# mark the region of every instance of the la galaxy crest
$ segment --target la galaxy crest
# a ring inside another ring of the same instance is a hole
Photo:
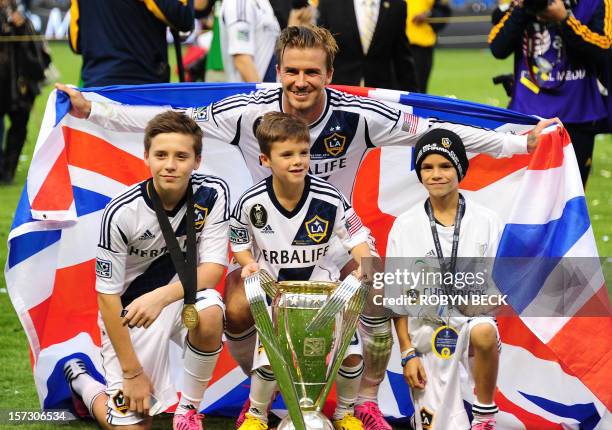
[[[433,428],[434,413],[425,407],[421,407],[420,414],[421,422],[423,430],[429,430]]]
[[[195,225],[196,231],[200,231],[202,230],[206,220],[208,213],[208,208],[199,205],[198,203],[194,204],[195,218]]]
[[[129,409],[127,404],[126,404],[124,396],[122,391],[120,390],[112,397],[112,401],[114,405],[116,410],[123,415],[126,415]]]
[[[322,218],[318,215],[315,215],[314,217],[304,223],[308,237],[316,243],[319,243],[326,237],[329,226],[329,221]]]
[[[329,154],[333,156],[337,156],[344,150],[346,143],[347,138],[343,135],[335,132],[333,134],[327,137],[323,140],[325,150]]]

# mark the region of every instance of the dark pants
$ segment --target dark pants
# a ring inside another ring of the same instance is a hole
[[[0,181],[7,183],[11,182],[14,178],[20,155],[25,142],[27,131],[27,126],[30,114],[30,109],[21,109],[7,112],[10,122],[10,127],[6,133],[6,144],[2,156],[2,162],[0,168]],[[1,114],[3,120],[5,115]]]
[[[587,180],[591,169],[593,149],[594,149],[594,141],[597,129],[596,123],[588,123],[584,124],[564,124],[570,136],[577,160],[580,171],[583,186],[586,187]]]
[[[428,82],[433,63],[433,55],[434,47],[424,47],[416,45],[410,45],[413,55],[415,63],[417,83],[419,88],[422,93],[427,93]]]

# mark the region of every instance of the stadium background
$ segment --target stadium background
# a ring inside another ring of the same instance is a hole
[[[450,25],[442,35],[441,46],[437,51],[431,81],[431,93],[498,106],[506,106],[507,98],[502,88],[492,84],[491,77],[511,70],[511,60],[499,61],[494,59],[487,49],[472,48],[466,50],[466,46],[483,45],[477,38],[488,33],[490,26],[483,18],[480,22]],[[4,278],[0,282],[0,360],[0,429],[7,425],[8,411],[25,410],[37,410],[39,405],[32,377],[27,342],[9,299]],[[612,195],[609,191],[609,182],[612,175],[612,136],[598,136],[596,143],[592,173],[586,194],[590,214],[600,256],[609,258],[612,254]],[[47,97],[53,87],[47,86],[38,98],[29,123],[28,138],[22,156],[15,183],[0,189],[0,239],[5,243],[19,196],[21,192],[42,118]],[[72,84],[78,84],[81,59],[70,51],[66,42],[57,41],[50,44],[54,64],[60,73],[59,81]],[[491,3],[468,1],[454,4],[457,15],[489,17]],[[67,10],[68,0],[35,0],[31,3],[35,13],[45,11],[35,8],[43,5],[48,12],[52,6],[61,6],[53,13],[60,24],[66,16],[62,10]],[[207,427],[213,429],[233,428],[233,423],[228,420],[208,420]],[[55,424],[34,424],[20,427],[26,429],[57,428]],[[6,244],[0,247],[0,262],[3,267],[6,260]],[[69,428],[97,428],[94,424],[73,423]],[[47,28],[47,16],[40,13],[43,34]],[[156,423],[155,428],[169,427],[169,419]],[[61,37],[60,33],[47,35]],[[175,58],[172,51],[169,58]],[[60,31],[62,26],[54,28]]]

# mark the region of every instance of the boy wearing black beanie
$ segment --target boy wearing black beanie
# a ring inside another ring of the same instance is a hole
[[[397,318],[395,323],[402,353],[401,362],[404,372],[404,376],[411,388],[415,409],[415,428],[428,430],[459,429],[494,430],[496,425],[495,414],[498,410],[493,398],[496,386],[500,342],[495,319],[488,316],[466,317],[458,307],[440,305],[427,307],[429,312],[407,310],[410,315]],[[457,257],[494,257],[504,225],[498,215],[459,193],[459,183],[466,175],[469,163],[462,140],[458,135],[448,130],[434,129],[423,136],[417,143],[414,150],[416,174],[427,190],[428,198],[397,218],[389,234],[387,250],[387,272],[394,257],[411,257],[438,264],[445,276],[458,273],[455,269]],[[466,369],[475,390],[475,400],[472,407],[474,419],[470,422],[464,408],[460,378],[461,365]],[[457,277],[442,294],[453,295],[458,287]]]

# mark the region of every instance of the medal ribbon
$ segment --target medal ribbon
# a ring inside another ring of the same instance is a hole
[[[454,226],[452,249],[449,263],[447,264],[444,258],[441,246],[431,203],[429,199],[426,202],[425,207],[429,220],[436,252],[443,275],[450,272],[454,276],[456,265],[458,249],[460,229],[461,221],[465,212],[465,201],[462,195],[460,193],[459,195]],[[439,316],[443,315],[445,306],[441,306],[439,312]],[[445,293],[449,292],[445,287]]]
[[[147,189],[150,193],[154,208],[160,227],[174,266],[181,282],[184,292],[184,305],[195,304],[196,299],[197,281],[196,246],[196,236],[194,214],[194,205],[192,185],[190,180],[187,189],[186,214],[186,257],[183,255],[173,229],[165,212],[158,195],[151,181],[147,185]]]

